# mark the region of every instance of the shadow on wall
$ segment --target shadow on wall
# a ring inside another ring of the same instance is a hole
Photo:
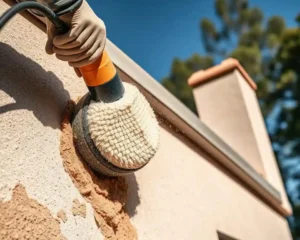
[[[12,98],[14,102],[10,99],[8,104],[5,104],[6,100],[2,98],[0,100],[0,115],[12,111],[25,109],[32,112],[37,119],[45,126],[49,126],[55,129],[61,129],[61,115],[70,99],[70,95],[64,88],[63,84],[54,73],[45,71],[40,65],[23,55],[19,53],[9,45],[0,42],[0,89]],[[140,204],[140,200],[138,194],[139,188],[134,174],[129,175],[125,178],[129,187],[128,194],[127,208],[129,216],[135,215],[136,211],[136,206]],[[112,200],[114,200],[113,195],[111,195]]]
[[[125,177],[125,178],[129,187],[128,188],[128,199],[126,204],[126,208],[129,216],[132,217],[137,213],[136,208],[140,203],[139,188],[139,186],[137,182],[135,174],[131,174]]]
[[[69,93],[64,88],[62,83],[54,73],[45,71],[40,65],[18,52],[7,44],[0,43],[0,89],[14,99],[15,103],[4,104],[0,102],[0,114],[15,110],[26,109],[33,112],[34,116],[45,126],[49,126],[55,129],[60,128],[61,114],[70,98]]]

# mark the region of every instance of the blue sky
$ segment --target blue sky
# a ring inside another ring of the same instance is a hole
[[[128,0],[88,0],[89,3],[100,18],[104,20],[107,28],[108,38],[157,80],[161,80],[163,77],[168,75],[172,61],[174,57],[187,58],[194,53],[205,54],[200,38],[199,25],[199,20],[204,17],[208,17],[217,21],[214,11],[214,0],[152,0],[148,1]],[[288,26],[295,26],[294,18],[299,11],[299,0],[249,0],[250,6],[257,6],[262,9],[266,17],[274,15],[281,15],[285,19]]]

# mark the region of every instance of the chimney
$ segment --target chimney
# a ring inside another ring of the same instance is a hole
[[[195,72],[188,80],[188,84],[193,88],[193,93],[198,113],[202,121],[245,160],[258,173],[269,181],[281,194],[283,198],[283,204],[288,210],[290,208],[277,164],[259,105],[255,93],[257,86],[237,60],[231,58],[222,62],[221,64],[208,69],[209,70]]]
[[[256,85],[253,81],[241,66],[237,60],[233,59],[227,59],[221,64],[204,71],[200,71],[193,74],[188,80],[188,84],[193,87],[193,91],[198,113],[202,121],[209,127],[233,149],[245,159],[259,174],[264,176],[265,172],[256,136],[255,125],[257,125],[258,119],[253,119],[254,114],[257,117],[259,109],[255,95]]]

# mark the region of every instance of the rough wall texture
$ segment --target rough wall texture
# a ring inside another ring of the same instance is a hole
[[[13,191],[12,199],[6,202],[0,204],[0,233],[1,239],[42,239],[65,240],[66,238],[62,236],[58,220],[53,218],[49,210],[40,204],[36,201],[32,199],[28,198],[24,186],[18,184]]]
[[[57,61],[54,56],[47,56],[44,52],[45,34],[20,16],[16,16],[0,34],[0,127],[1,131],[0,144],[0,201],[9,201],[12,196],[12,191],[19,182],[25,187],[29,198],[37,201],[49,210],[52,216],[56,216],[61,209],[65,212],[68,220],[60,224],[62,235],[69,239],[103,239],[94,218],[92,206],[84,200],[67,173],[65,172],[60,154],[60,130],[61,114],[69,99],[81,96],[87,91],[83,83],[78,79],[67,64]],[[72,215],[72,207],[74,198],[86,204],[86,217]],[[0,5],[0,14],[7,9],[7,5],[1,0]]]
[[[61,235],[69,239],[103,239],[95,220],[92,205],[86,197],[82,197],[83,192],[78,191],[69,175],[65,172],[60,152],[60,130],[61,114],[69,99],[76,99],[87,92],[83,82],[78,79],[68,65],[56,60],[54,56],[45,56],[44,49],[45,35],[18,15],[0,35],[0,127],[1,131],[0,144],[0,201],[7,203],[12,199],[12,191],[19,182],[25,187],[29,199],[33,199],[49,210],[51,216],[60,216],[61,221],[60,225]],[[184,144],[184,139],[173,135],[163,128],[161,134],[161,144],[158,154],[145,168],[133,175],[127,177],[129,188],[127,209],[140,239],[144,240],[169,239],[198,239],[217,240],[217,230],[242,240],[286,240],[291,239],[287,223],[285,220],[231,178],[216,167],[205,153],[195,149],[189,144]],[[86,205],[86,218],[81,207],[80,214],[73,214],[72,209],[74,199],[78,199],[79,203]],[[8,7],[0,1],[0,13]]]
[[[89,168],[80,158],[76,152],[73,142],[73,137],[72,128],[70,122],[70,116],[72,115],[73,103],[70,102],[63,115],[62,128],[61,145],[60,149],[64,167],[71,177],[73,182],[83,196],[93,207],[95,214],[95,219],[102,232],[106,240],[137,240],[137,234],[135,229],[130,222],[129,217],[125,210],[125,206],[127,197],[128,186],[124,177],[111,178],[98,176],[94,173]],[[76,199],[73,202],[72,211],[74,215],[78,215],[85,216],[86,211],[85,206]]]

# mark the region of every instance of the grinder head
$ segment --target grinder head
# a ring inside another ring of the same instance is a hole
[[[123,97],[117,101],[110,103],[96,102],[92,101],[89,92],[76,104],[72,125],[75,145],[80,155],[88,164],[92,168],[96,171],[109,176],[121,176],[129,174],[144,167],[153,157],[158,149],[159,139],[159,126],[152,109],[147,101],[137,88],[130,84],[124,82],[125,91]]]

